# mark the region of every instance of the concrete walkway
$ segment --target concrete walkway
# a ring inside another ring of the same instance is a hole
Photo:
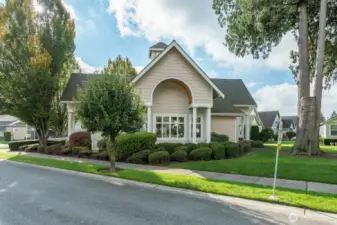
[[[118,168],[127,169],[133,169],[150,171],[184,175],[199,177],[217,180],[230,181],[244,183],[255,184],[267,186],[273,186],[273,178],[251,176],[231,174],[219,173],[213,172],[199,171],[184,169],[178,169],[159,166],[141,165],[137,164],[121,163],[120,162],[115,164]],[[277,187],[281,187],[294,189],[311,191],[327,193],[337,194],[337,185],[302,181],[282,179],[277,179]],[[94,164],[99,165],[104,165],[109,166],[109,162],[105,161],[89,159],[57,156],[40,154],[36,153],[16,152],[8,152],[8,153],[24,155],[35,157],[62,160],[76,162],[81,162]]]

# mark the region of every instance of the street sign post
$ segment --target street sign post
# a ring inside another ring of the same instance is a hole
[[[273,192],[271,196],[268,198],[276,200],[277,198],[276,194],[275,193],[276,185],[277,173],[278,167],[279,151],[281,150],[282,146],[282,137],[283,137],[282,133],[283,123],[281,117],[280,119],[278,135],[278,139],[276,155],[275,167],[274,174],[273,188]]]

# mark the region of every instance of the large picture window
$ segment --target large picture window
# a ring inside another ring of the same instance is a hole
[[[181,116],[177,115],[178,116],[168,115],[163,115],[159,116],[155,116],[156,132],[157,137],[160,138],[184,138],[185,136],[185,116]]]
[[[337,136],[337,125],[333,124],[335,125],[331,125],[330,129],[331,127],[330,131],[331,129],[330,133],[331,131],[331,136]]]
[[[201,138],[202,136],[202,118],[199,116],[197,116],[196,121],[196,138]],[[190,116],[191,120],[190,122],[191,126],[191,138],[193,138],[193,118],[191,117]]]

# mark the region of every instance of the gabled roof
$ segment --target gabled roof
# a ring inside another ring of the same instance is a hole
[[[213,113],[225,113],[240,114],[244,114],[243,111],[242,111],[234,106],[233,105],[228,99],[227,96],[228,96],[227,94],[225,99],[218,97],[213,100],[213,107],[211,111]]]
[[[258,112],[260,118],[262,122],[264,127],[272,127],[274,121],[276,116],[280,116],[279,111],[266,111],[262,112]]]
[[[78,88],[83,88],[85,83],[91,76],[95,76],[96,74],[75,73],[74,73],[72,73],[65,88],[61,97],[61,102],[73,101],[74,97],[75,99],[76,93]]]
[[[291,123],[295,129],[295,125],[292,119],[288,119],[282,118],[283,127],[281,127],[287,129],[291,128]]]
[[[150,47],[151,50],[151,48],[158,49],[165,49],[168,45],[162,42],[158,42],[158,43]]]
[[[148,65],[131,81],[135,83],[153,67],[156,63],[160,61],[160,59],[164,57],[172,48],[176,48],[181,54],[197,71],[205,80],[205,81],[209,83],[219,96],[223,98],[225,97],[224,93],[217,87],[207,75],[193,60],[181,47],[178,43],[174,40],[166,47],[164,51],[163,51],[148,64]]]
[[[1,127],[6,126],[7,126],[12,123],[14,122],[12,121],[0,121],[0,125]]]
[[[256,106],[256,103],[250,93],[241,79],[223,79],[213,78],[212,80],[219,88],[225,95],[228,99],[234,106],[237,105],[252,105]]]
[[[284,116],[281,118],[286,119],[291,119],[293,122],[296,128],[298,121],[298,117],[296,116]]]

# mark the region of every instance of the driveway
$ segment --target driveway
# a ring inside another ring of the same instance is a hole
[[[154,188],[147,185],[139,185],[116,179],[109,179],[110,182],[72,173],[57,171],[4,161],[0,161],[0,225],[60,225],[82,225],[127,225],[176,224],[192,225],[205,224],[247,225],[256,224],[303,224],[307,225],[328,224],[337,225],[334,215],[307,211],[303,214],[304,210],[295,208],[227,197],[215,197],[215,195],[203,196],[187,191],[172,191],[168,188]]]

